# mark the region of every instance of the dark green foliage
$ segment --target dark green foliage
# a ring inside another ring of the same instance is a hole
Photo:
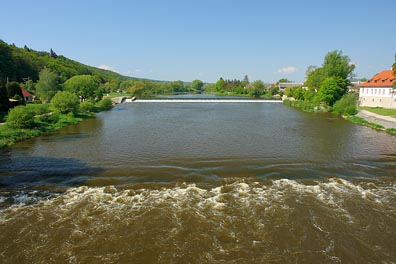
[[[98,102],[98,106],[103,110],[109,110],[113,108],[113,104],[110,98],[104,98],[104,99]]]
[[[24,48],[18,48],[14,45],[9,45],[3,41],[0,40],[0,80],[6,81],[7,77],[11,81],[24,82],[28,77],[35,82],[39,79],[39,72],[45,67],[58,74],[62,83],[68,79],[76,75],[91,75],[100,77],[102,82],[110,82],[115,79],[120,80],[125,80],[129,78],[113,72],[91,67],[69,59],[57,54],[53,51],[47,52],[32,50],[26,47]]]
[[[35,122],[34,121],[34,113],[31,109],[26,107],[27,106],[18,106],[14,108],[9,112],[9,113],[6,120],[7,122],[7,126],[8,126],[15,129],[28,129],[34,127]]]
[[[73,93],[66,91],[60,91],[52,98],[51,103],[56,110],[63,114],[71,113],[76,114],[78,111],[80,102],[78,97]]]
[[[345,95],[333,105],[333,112],[339,115],[355,115],[357,112],[356,106],[357,96],[353,94],[347,94]]]
[[[0,112],[4,112],[8,111],[8,110],[10,106],[8,93],[6,88],[0,80]]]
[[[13,98],[13,99],[17,96],[19,97],[17,98],[23,99],[23,95],[19,84],[16,82],[10,82],[6,84],[7,91],[9,98]]]
[[[11,80],[16,80],[16,66],[13,57],[12,50],[7,43],[4,42],[0,40],[0,79],[4,84],[7,80],[7,78]]]

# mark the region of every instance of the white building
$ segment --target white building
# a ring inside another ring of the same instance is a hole
[[[366,82],[359,85],[359,105],[362,106],[376,107],[391,108],[396,108],[396,98],[395,89],[396,76],[392,70],[386,70],[377,74]]]

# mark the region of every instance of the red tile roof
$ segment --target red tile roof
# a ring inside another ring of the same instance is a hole
[[[369,80],[366,82],[359,85],[361,87],[391,87],[396,81],[396,76],[392,70],[386,70],[377,74]]]
[[[33,95],[26,90],[25,88],[21,87],[21,90],[24,98],[32,97],[32,98],[35,96]]]

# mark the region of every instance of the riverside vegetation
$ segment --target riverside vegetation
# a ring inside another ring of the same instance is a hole
[[[307,68],[305,88],[289,88],[284,92],[288,97],[292,97],[296,100],[285,100],[284,103],[291,106],[297,107],[305,111],[312,112],[332,112],[339,115],[353,115],[357,113],[356,104],[357,95],[347,93],[348,89],[355,65],[351,64],[349,57],[343,55],[341,51],[336,50],[328,53],[325,57],[322,67],[310,66]]]

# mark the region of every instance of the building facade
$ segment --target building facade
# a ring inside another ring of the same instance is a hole
[[[376,107],[391,108],[396,108],[396,92],[394,84],[396,83],[396,76],[392,70],[387,70],[379,73],[366,82],[359,85],[359,105],[362,106]]]

